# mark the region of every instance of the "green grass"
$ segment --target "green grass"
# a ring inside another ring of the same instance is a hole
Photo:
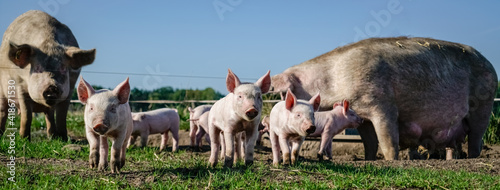
[[[483,138],[484,143],[489,144],[500,144],[500,117],[497,115],[493,114],[490,118],[490,122],[486,132]]]
[[[254,165],[247,167],[240,163],[236,164],[233,168],[223,168],[220,162],[217,168],[208,168],[208,155],[183,149],[175,153],[167,152],[157,152],[159,148],[149,147],[143,149],[135,148],[127,150],[127,162],[121,174],[111,174],[109,170],[103,171],[88,168],[88,158],[89,150],[88,145],[82,144],[82,151],[78,152],[62,149],[71,142],[52,141],[46,140],[45,135],[39,135],[30,142],[17,136],[15,141],[16,159],[16,184],[6,180],[9,176],[7,172],[8,167],[0,167],[0,185],[1,189],[154,189],[212,189],[368,189],[391,188],[446,189],[500,189],[500,176],[495,176],[471,172],[423,169],[414,168],[406,169],[395,167],[381,167],[368,164],[363,166],[356,166],[349,164],[338,164],[330,162],[302,161],[296,166],[274,168],[268,161],[257,157]],[[68,130],[73,134],[84,136],[83,114],[69,114],[68,119]],[[494,139],[485,142],[498,143],[498,125],[500,118],[492,117],[490,128],[484,139]],[[0,139],[0,156],[4,165],[9,159],[9,140],[4,134]],[[43,129],[45,118],[41,115],[34,118],[33,130]]]

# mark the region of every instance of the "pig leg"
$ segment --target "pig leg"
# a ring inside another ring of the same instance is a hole
[[[162,133],[162,138],[160,146],[160,151],[162,151],[166,149],[169,136],[168,138],[168,131],[164,131],[166,132]]]
[[[385,160],[397,160],[399,151],[398,149],[399,145],[399,131],[397,122],[397,118],[396,114],[388,113],[384,114],[381,114],[374,119],[372,119],[380,146],[381,150],[384,155]]]
[[[236,163],[242,159],[242,157],[241,153],[243,144],[242,140],[242,133],[237,133],[235,137],[234,150],[234,163]]]
[[[283,159],[283,165],[289,164],[290,162],[290,149],[288,140],[283,135],[278,137],[279,145],[282,153]]]
[[[25,98],[24,100],[20,100],[19,104],[20,104],[21,119],[20,124],[20,129],[19,133],[22,138],[28,138],[29,142],[31,140],[30,129],[31,131],[32,113],[32,106],[31,108],[32,103],[30,99]]]
[[[147,146],[148,138],[149,134],[149,130],[144,130],[146,131],[141,131],[140,135],[141,137],[141,148],[143,148]]]
[[[174,128],[175,129],[171,129],[170,131],[172,134],[172,152],[176,152],[177,151],[179,147],[178,143],[179,139],[179,136],[178,129]],[[166,147],[166,144],[165,145]]]
[[[264,132],[259,132],[258,135],[256,143],[258,145],[262,145],[262,137]]]
[[[58,138],[59,138],[63,141],[67,141],[68,139],[67,126],[66,119],[67,121],[67,114],[70,103],[70,98],[72,97],[68,97],[66,100],[56,105],[55,112],[55,129],[54,134],[50,134]]]
[[[121,166],[123,166],[121,158],[122,155],[121,150],[123,146],[124,138],[125,137],[119,137],[113,141],[111,151],[111,160],[110,158],[111,172],[114,173],[120,173]]]
[[[326,155],[331,161],[332,157],[332,147],[333,133],[328,133],[328,131],[323,132],[321,138],[320,150],[318,153],[318,157],[321,162],[323,159],[323,155]]]
[[[98,166],[100,157],[99,153],[100,139],[99,135],[96,134],[89,130],[92,130],[87,127],[86,128],[86,135],[89,145],[90,152],[89,155],[89,162],[90,168],[97,168]]]
[[[203,128],[199,127],[201,128],[198,128],[197,133],[196,131],[195,145],[199,147],[201,147],[202,143],[201,141],[204,134],[205,136],[206,132]]]
[[[109,149],[108,140],[106,136],[99,136],[100,140],[100,144],[99,148],[100,156],[99,161],[98,170],[102,171],[106,169],[108,167],[108,163],[107,161],[108,157],[108,153]]]
[[[225,157],[225,149],[226,151],[225,146],[224,134],[221,130],[220,135],[221,148],[220,159],[224,159]]]
[[[475,158],[479,156],[481,152],[483,144],[482,143],[482,138],[488,126],[492,108],[492,102],[486,105],[480,105],[477,109],[469,111],[469,118],[466,119],[466,122],[462,122],[471,130],[468,134],[468,158]]]
[[[224,136],[225,152],[224,166],[227,167],[231,168],[233,164],[234,158],[235,137],[235,135],[230,131],[224,131]]]
[[[279,163],[280,145],[278,141],[278,137],[273,130],[270,130],[269,132],[269,136],[271,144],[272,151],[273,157],[273,165],[278,167]]]
[[[208,133],[206,135],[205,133],[205,138],[206,142],[210,145],[210,137]]]
[[[49,139],[53,138],[57,138],[56,135],[56,126],[54,115],[54,110],[49,110],[45,112],[45,117],[47,129],[47,135]]]
[[[191,142],[191,146],[193,147],[195,146],[195,142],[196,134],[198,130],[198,126],[193,123],[195,121],[190,121],[190,132],[189,134]]]
[[[317,154],[317,158],[321,161],[323,161],[323,156],[326,152],[325,151],[328,145],[328,141],[329,137],[328,131],[326,128],[325,130],[321,135],[321,139],[320,146],[319,150]]]
[[[364,120],[366,121],[357,128],[357,129],[361,137],[364,146],[365,156],[365,160],[376,160],[376,156],[378,148],[378,141],[373,124],[371,122]]]
[[[247,136],[245,132],[242,132],[240,139],[240,152],[239,150],[240,158],[242,159],[246,158],[245,154],[246,152],[248,143],[247,142]]]
[[[245,134],[245,144],[244,155],[243,155],[245,158],[245,165],[252,165],[254,160],[254,149],[255,145],[258,135],[258,130],[259,129],[255,128],[256,130],[251,131],[247,131]]]
[[[120,169],[125,165],[126,155],[127,143],[123,142],[125,143],[122,143],[122,146],[120,152],[120,165],[119,169]],[[126,137],[125,140],[127,139]]]
[[[299,157],[300,148],[302,144],[303,143],[305,138],[301,139],[303,140],[296,141],[292,141],[292,145],[291,149],[292,149],[291,159],[291,163],[292,165],[296,164]]]
[[[333,137],[331,137],[328,142],[326,146],[325,145],[326,150],[326,154],[329,160],[332,160],[332,143]]]
[[[127,148],[134,144],[135,144],[135,142],[137,138],[138,135],[131,135],[130,140],[129,140]]]
[[[220,149],[221,143],[220,134],[221,130],[217,127],[212,125],[213,126],[209,126],[209,131],[211,143],[210,142],[211,150],[211,154],[209,160],[211,167],[215,167],[217,165],[218,161],[219,147]]]

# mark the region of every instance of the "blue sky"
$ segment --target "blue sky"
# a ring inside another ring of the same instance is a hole
[[[278,0],[272,1],[236,0],[174,1],[87,1],[65,0],[37,0],[33,1],[0,1],[0,31],[4,32],[8,26],[16,17],[29,10],[35,9],[47,12],[69,27],[77,39],[82,49],[97,48],[97,58],[92,65],[84,67],[81,74],[89,83],[112,88],[129,76],[132,87],[143,89],[151,89],[167,86],[178,88],[203,89],[211,87],[226,95],[225,78],[229,67],[244,81],[254,81],[271,69],[271,76],[280,73],[289,67],[313,58],[337,47],[368,37],[389,37],[398,36],[429,37],[466,44],[478,49],[499,71],[500,60],[500,1],[430,1],[402,0],[367,1],[290,1]]]

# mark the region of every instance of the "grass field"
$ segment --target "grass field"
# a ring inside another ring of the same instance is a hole
[[[420,167],[402,167],[398,164],[380,165],[380,161],[370,162],[358,161],[354,163],[341,163],[328,161],[320,162],[316,160],[306,159],[301,160],[298,165],[277,168],[273,167],[270,159],[269,150],[256,149],[255,164],[247,167],[240,163],[231,168],[223,168],[220,163],[217,168],[208,168],[208,161],[209,151],[194,151],[186,146],[181,146],[181,150],[175,153],[170,152],[170,146],[166,151],[158,152],[158,147],[137,148],[127,149],[127,162],[121,174],[111,174],[110,170],[102,171],[97,171],[88,168],[88,146],[84,140],[76,140],[72,142],[48,141],[43,134],[35,135],[31,143],[16,136],[15,147],[16,152],[15,183],[6,180],[10,175],[7,167],[1,167],[0,178],[0,189],[160,189],[386,189],[390,188],[403,189],[412,188],[423,189],[500,189],[500,175],[492,175],[487,172],[471,172],[464,169],[445,170],[439,169],[428,169]],[[83,130],[83,119],[81,115],[70,115],[68,119],[70,134],[77,137],[84,137]],[[4,166],[8,161],[9,140],[5,135],[1,137],[0,157]],[[62,148],[69,144],[76,144],[82,149],[76,151]],[[34,124],[34,129],[42,127],[44,120],[36,118],[40,124]]]

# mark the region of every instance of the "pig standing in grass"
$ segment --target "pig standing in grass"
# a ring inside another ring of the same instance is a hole
[[[112,91],[105,89],[95,91],[91,85],[81,78],[77,91],[79,100],[85,105],[84,119],[86,128],[86,135],[89,145],[90,150],[89,161],[91,168],[98,167],[98,170],[104,170],[108,165],[107,161],[109,148],[108,145],[108,137],[112,141],[110,165],[112,173],[118,173],[125,163],[125,157],[127,142],[133,130],[133,124],[130,109],[128,102],[130,93],[129,79],[128,78],[123,82],[116,86]]]
[[[429,148],[460,148],[466,136],[468,136],[468,158],[474,158],[480,155],[483,136],[488,126],[498,82],[497,74],[492,64],[475,49],[467,45],[426,38],[417,38],[399,37],[397,38],[376,38],[368,39],[341,47],[298,65],[288,68],[282,73],[272,77],[274,91],[285,92],[289,87],[298,98],[308,99],[319,90],[322,95],[321,110],[328,110],[336,102],[347,98],[353,103],[352,108],[366,121],[357,128],[364,143],[365,159],[370,160],[376,159],[378,144],[386,160],[398,159],[399,150],[406,148],[416,150],[419,145],[425,145]]]
[[[4,133],[9,107],[15,100],[20,116],[20,136],[30,138],[31,125],[33,112],[44,112],[48,138],[52,137],[67,141],[66,116],[74,88],[82,67],[90,64],[94,61],[96,50],[81,50],[74,36],[68,27],[46,13],[32,10],[25,13],[15,19],[5,31],[0,49],[0,89],[0,135]]]
[[[269,123],[270,117],[266,115],[266,116],[263,117],[260,124],[259,125],[259,135],[256,143],[257,145],[261,145],[262,143],[262,137],[264,133],[269,133]]]
[[[332,159],[332,141],[333,137],[341,132],[347,128],[357,128],[363,121],[353,110],[349,108],[349,101],[345,100],[341,103],[335,103],[332,110],[328,111],[314,112],[315,124],[316,128],[315,132],[309,135],[311,137],[321,137],[320,149],[317,155],[319,160],[323,160],[324,153],[330,159]]]
[[[201,145],[201,141],[198,141],[199,143],[200,144],[196,143],[195,145],[196,135],[199,130],[199,119],[202,114],[210,110],[212,106],[213,105],[201,105],[195,108],[188,107],[188,109],[190,113],[190,120],[189,118],[190,124],[190,132],[189,134],[191,142],[191,146],[193,147],[195,146],[200,147]],[[207,134],[206,139],[208,142],[210,141]],[[204,131],[207,132],[209,131]]]
[[[215,103],[210,111],[208,123],[211,143],[211,155],[209,161],[211,166],[215,167],[218,161],[217,157],[221,144],[220,133],[222,130],[224,134],[225,152],[225,160],[224,165],[228,167],[232,167],[234,157],[235,135],[241,132],[245,132],[246,136],[245,141],[245,164],[253,164],[254,147],[258,134],[258,126],[262,108],[262,94],[268,92],[271,84],[269,71],[255,83],[241,83],[238,77],[229,69],[226,80],[226,84],[229,94]]]
[[[147,145],[148,135],[162,133],[162,138],[160,147],[160,151],[165,149],[167,146],[168,136],[168,132],[172,133],[173,142],[172,151],[175,152],[178,148],[179,129],[180,119],[177,110],[168,108],[164,108],[146,112],[132,113],[133,125],[133,130],[128,146],[133,145],[138,135],[141,137],[141,147],[145,147]]]
[[[273,163],[276,167],[279,163],[279,154],[281,149],[283,156],[283,164],[289,164],[291,159],[291,164],[295,164],[298,158],[301,145],[304,141],[306,136],[316,131],[315,123],[314,112],[318,110],[321,99],[319,93],[312,97],[308,102],[304,100],[297,100],[294,94],[289,90],[288,90],[285,97],[285,101],[278,102],[272,109],[270,113],[270,120],[269,133],[272,149],[273,159]],[[292,153],[290,156],[290,149],[291,148]]]
[[[208,124],[208,118],[210,111],[205,111],[198,119],[197,124],[198,128],[196,132],[195,144],[198,146],[202,145],[201,144],[202,137],[205,136],[207,141],[210,142],[210,138],[208,134],[209,129]]]

